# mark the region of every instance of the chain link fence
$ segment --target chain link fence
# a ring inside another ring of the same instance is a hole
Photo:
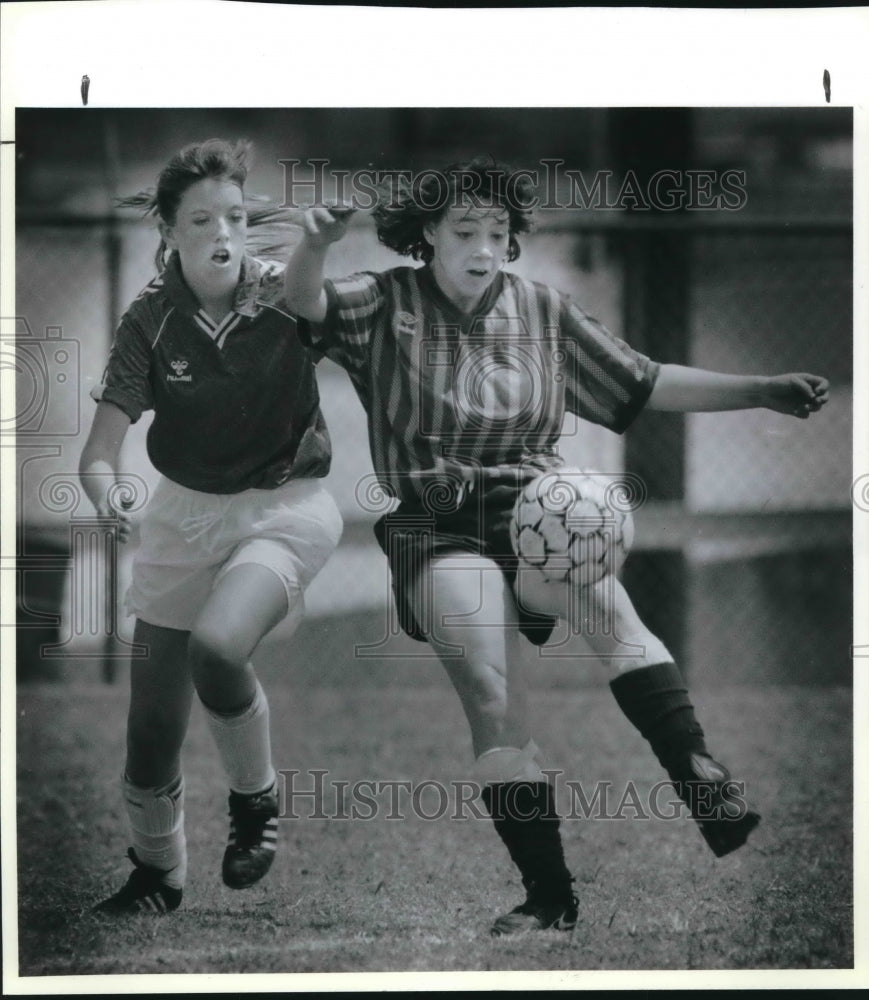
[[[787,224],[715,226],[617,223],[570,225],[544,214],[513,270],[567,291],[612,330],[659,360],[734,372],[815,371],[830,377],[833,399],[821,415],[803,423],[764,410],[696,415],[643,414],[624,438],[571,419],[564,425],[563,452],[570,461],[596,468],[637,470],[649,483],[649,501],[636,513],[637,541],[623,573],[640,611],[696,677],[724,674],[729,680],[845,680],[851,636],[851,553],[850,548],[852,281],[850,226]],[[75,471],[94,407],[88,392],[100,379],[118,314],[152,276],[156,232],[122,219],[20,219],[17,236],[17,319],[3,319],[4,355],[13,354],[18,375],[16,428],[4,423],[4,445],[18,444],[18,673],[59,672],[68,661],[123,663],[132,623],[114,619],[95,580],[110,548],[73,551],[77,530],[93,512],[78,488]],[[307,628],[320,628],[323,660],[345,659],[354,635],[389,635],[390,599],[386,566],[369,528],[374,515],[360,507],[355,486],[371,472],[363,412],[344,373],[325,361],[319,371],[323,408],[332,433],[335,457],[328,482],[347,524],[341,547],[309,591]],[[371,225],[361,216],[329,263],[333,273],[390,266],[398,260],[377,244]],[[122,461],[150,489],[156,478],[145,453],[146,417],[131,429]],[[118,555],[117,588],[126,586],[130,547]]]

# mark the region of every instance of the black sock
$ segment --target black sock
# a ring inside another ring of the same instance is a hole
[[[524,887],[540,896],[558,899],[570,896],[573,879],[565,863],[559,827],[560,822],[554,803],[554,789],[548,782],[514,782],[487,784],[482,791],[483,801],[492,818],[496,830],[521,874]]]
[[[675,663],[668,662],[632,670],[620,675],[609,683],[619,706],[629,720],[649,742],[659,761],[672,777],[674,771],[680,771],[685,760],[691,753],[708,754],[702,728],[696,718],[693,706],[688,696],[686,683]]]
[[[687,805],[692,816],[699,824],[702,834],[717,857],[721,857],[742,845],[761,817],[743,801],[726,790],[729,774],[723,766],[711,760],[697,760],[694,755],[709,757],[702,729],[695,716],[684,680],[675,664],[663,663],[626,672],[613,680],[610,685],[617,702],[626,716],[649,742],[658,759],[668,773],[676,792]]]

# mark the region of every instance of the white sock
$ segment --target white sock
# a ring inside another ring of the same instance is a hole
[[[476,758],[474,773],[477,778],[485,783],[522,781],[531,782],[542,782],[547,780],[535,758],[540,751],[533,740],[529,740],[524,748],[502,747],[492,748],[485,751]]]
[[[132,844],[138,859],[143,863],[166,872],[163,880],[167,885],[182,889],[186,881],[187,864],[186,840],[184,826],[184,780],[180,774],[164,786],[156,788],[142,788],[135,785],[124,775],[123,780],[123,795],[132,833]]]
[[[673,661],[673,657],[667,648],[659,638],[647,631],[640,634],[626,638],[621,637],[621,641],[625,647],[632,645],[639,647],[637,652],[633,655],[629,654],[620,656],[613,655],[603,661],[616,676],[633,670]]]
[[[265,694],[257,680],[254,700],[237,715],[227,715],[216,712],[204,705],[207,719],[232,790],[242,794],[254,794],[272,787],[277,779],[271,762],[269,708]]]

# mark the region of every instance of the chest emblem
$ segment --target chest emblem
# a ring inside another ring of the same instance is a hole
[[[395,314],[394,321],[394,329],[397,334],[409,335],[411,336],[415,335],[417,328],[417,317],[412,313],[403,311],[399,311]]]
[[[177,359],[170,362],[170,366],[173,370],[175,374],[167,374],[166,379],[170,382],[192,382],[192,374],[185,374],[189,364],[187,360]]]

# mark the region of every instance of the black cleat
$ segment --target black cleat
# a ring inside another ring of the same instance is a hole
[[[510,912],[497,918],[491,929],[491,934],[495,936],[515,935],[530,931],[551,929],[560,930],[574,930],[578,917],[578,896],[571,890],[555,894],[542,894],[532,882],[524,903],[516,907]]]
[[[255,795],[244,795],[234,792],[229,794],[229,812],[231,819],[229,841],[223,857],[222,873],[224,884],[235,889],[243,889],[253,885],[265,876],[273,862],[277,845],[278,801],[276,786]]]
[[[95,906],[92,912],[115,916],[122,916],[140,913],[152,913],[164,916],[178,908],[182,899],[182,889],[169,886],[162,882],[166,872],[144,864],[138,858],[133,849],[128,848],[128,856],[135,866],[126,883],[118,892]]]
[[[677,793],[687,805],[704,838],[717,857],[722,857],[741,847],[762,818],[743,798],[744,785],[733,780],[726,768],[707,755],[694,753],[690,755],[684,766],[670,772]]]

